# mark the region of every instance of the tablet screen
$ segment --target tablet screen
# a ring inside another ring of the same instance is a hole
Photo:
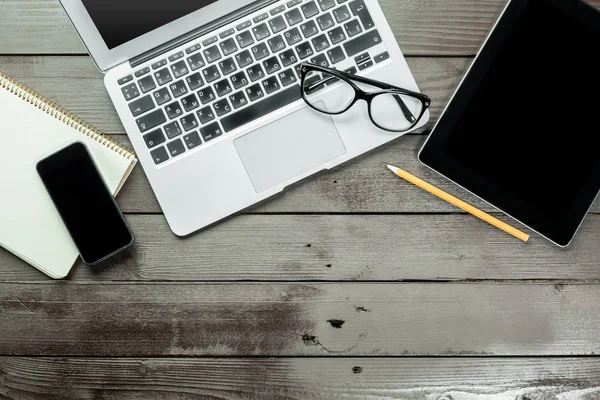
[[[593,34],[580,22],[558,10],[553,4],[539,0],[530,2],[468,104],[443,149],[450,157],[482,175],[530,206],[535,206],[548,217],[561,218],[568,213],[585,182],[589,179],[594,167],[600,160],[599,138],[600,134],[600,64],[598,36]]]

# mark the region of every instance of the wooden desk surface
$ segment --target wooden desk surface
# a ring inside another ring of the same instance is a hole
[[[420,166],[415,156],[425,137],[423,132],[407,136],[336,169],[314,177],[267,202],[247,210],[206,231],[181,241],[170,233],[141,168],[136,169],[118,199],[137,236],[137,244],[125,259],[99,272],[78,264],[68,281],[54,282],[0,248],[0,399],[43,398],[116,398],[299,399],[404,398],[461,399],[484,398],[549,399],[564,393],[572,398],[600,398],[600,283],[600,202],[596,203],[572,246],[563,251],[535,235],[527,245],[394,177],[383,165],[385,161],[402,167],[484,209],[490,208]],[[95,68],[56,0],[2,0],[0,7],[0,68],[124,142],[129,143],[104,89],[101,75]],[[505,4],[505,0],[380,0],[421,89],[434,98],[432,123],[436,120]],[[600,8],[600,0],[590,2]]]

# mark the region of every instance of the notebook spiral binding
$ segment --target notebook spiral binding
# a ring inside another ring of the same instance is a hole
[[[13,78],[1,72],[0,73],[0,88],[4,89],[15,95],[34,106],[62,122],[76,129],[85,135],[107,147],[130,160],[135,157],[135,153],[130,149],[107,136],[107,134],[91,125],[57,104],[53,101],[39,94],[29,87],[17,81]]]

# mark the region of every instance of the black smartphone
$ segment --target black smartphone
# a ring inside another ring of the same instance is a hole
[[[99,172],[89,152],[84,144],[80,142],[76,142],[38,162],[37,171],[80,254],[84,263],[95,266],[130,246],[134,240],[134,236],[115,200]]]

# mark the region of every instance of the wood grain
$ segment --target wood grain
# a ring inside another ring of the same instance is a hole
[[[42,355],[147,356],[170,355],[206,356],[259,356],[446,355],[591,355],[600,352],[599,285],[497,284],[365,284],[357,283],[335,284],[150,284],[5,284],[0,285],[0,355]]]
[[[130,398],[151,400],[170,398],[184,399],[199,398],[239,400],[260,399],[296,400],[327,399],[437,399],[441,400],[498,399],[526,399],[535,400],[565,398],[575,400],[591,399],[600,397],[600,364],[596,359],[584,358],[457,358],[335,358],[207,359],[171,358],[167,359],[79,358],[31,358],[1,357],[0,362],[0,396],[10,399],[38,398],[101,399]]]
[[[79,281],[312,281],[316,280],[335,281],[467,280],[509,279],[600,280],[600,263],[597,256],[598,236],[600,229],[600,215],[589,216],[573,245],[567,249],[561,249],[535,235],[525,244],[471,216],[462,215],[244,215],[232,218],[205,231],[184,239],[173,236],[162,216],[130,215],[128,219],[136,236],[136,243],[130,251],[106,268],[96,269],[80,264],[75,267],[70,278]],[[0,282],[40,281],[52,284],[43,275],[0,247]]]
[[[0,56],[0,70],[28,85],[45,96],[50,98],[88,122],[109,133],[124,134],[124,129],[105,89],[102,74],[98,71],[89,57],[85,56]],[[432,127],[434,122],[442,111],[470,63],[471,58],[409,58],[408,61],[421,90],[433,98],[431,122],[428,127]]]

